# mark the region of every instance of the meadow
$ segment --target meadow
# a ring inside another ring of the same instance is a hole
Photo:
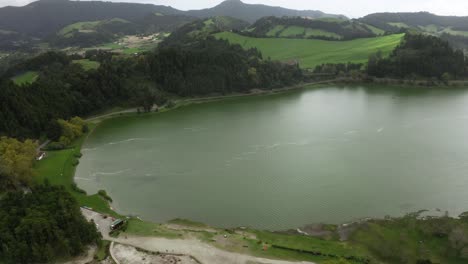
[[[258,48],[262,53],[265,58],[270,58],[273,60],[288,61],[297,60],[302,68],[313,68],[318,65],[325,63],[345,63],[349,62],[356,63],[366,63],[370,54],[380,51],[387,56],[402,40],[404,34],[398,34],[372,38],[366,38],[347,41],[331,41],[307,39],[262,38],[254,38],[244,36],[230,32],[215,33],[215,37],[221,39],[225,39],[235,44],[239,44],[245,48]]]
[[[13,82],[18,85],[30,84],[34,82],[39,76],[38,72],[32,71],[27,71],[12,78]]]
[[[74,183],[74,177],[76,166],[78,165],[81,154],[81,147],[87,135],[84,135],[73,143],[73,144],[66,149],[51,151],[47,151],[47,157],[43,160],[36,163],[34,168],[35,174],[35,182],[40,183],[47,181],[53,185],[59,185],[63,186],[76,198],[80,205],[89,207],[96,211],[114,216],[120,216],[111,209],[107,201],[97,194],[92,195],[88,195],[82,191],[79,190]],[[90,123],[90,130],[94,129],[94,124]]]
[[[89,70],[95,69],[99,68],[100,64],[99,62],[88,60],[90,59],[83,59],[79,60],[74,60],[73,63],[80,64],[83,68],[83,69],[88,71]]]

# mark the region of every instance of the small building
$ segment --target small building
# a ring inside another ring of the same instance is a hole
[[[116,219],[110,226],[111,230],[115,230],[117,229],[124,224],[124,220],[120,219]]]

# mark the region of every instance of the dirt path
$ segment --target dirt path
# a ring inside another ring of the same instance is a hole
[[[189,255],[194,257],[204,264],[216,264],[220,263],[227,264],[245,264],[249,263],[270,264],[314,264],[311,262],[297,262],[277,260],[256,257],[222,250],[196,239],[170,239],[155,237],[145,237],[129,236],[126,238],[117,238],[112,240],[121,244],[128,245],[136,247],[153,252],[170,253]]]
[[[81,210],[83,214],[88,221],[93,221],[105,240],[146,250],[153,252],[169,253],[174,254],[179,254],[193,257],[204,264],[217,264],[221,263],[226,264],[315,264],[311,262],[299,262],[276,260],[256,257],[233,252],[225,251],[203,242],[197,239],[170,239],[154,237],[129,236],[114,238],[109,236],[110,228],[113,219],[109,217],[104,217],[103,215],[88,209],[82,208]],[[111,255],[114,259],[113,251],[114,245],[111,248]]]

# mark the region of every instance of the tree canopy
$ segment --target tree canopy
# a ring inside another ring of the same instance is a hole
[[[23,142],[13,138],[2,137],[0,139],[0,190],[9,187],[15,187],[15,186],[28,184],[31,182],[33,173],[33,166],[36,155],[37,144],[31,140],[27,140]]]
[[[465,76],[467,72],[467,62],[462,51],[453,49],[448,42],[436,37],[419,34],[406,34],[403,41],[392,53],[388,58],[383,58],[381,54],[375,54],[369,58],[367,70],[368,74],[372,76],[383,77],[391,77],[402,78],[414,76],[432,78],[430,77],[441,78],[447,74],[455,78]]]
[[[85,246],[93,242],[98,242],[99,236],[93,223],[86,222],[75,199],[62,187],[55,187],[47,184],[31,188],[31,192],[25,193],[21,191],[7,193],[0,201],[0,263],[39,263],[52,262],[58,258],[76,256],[83,252]]]

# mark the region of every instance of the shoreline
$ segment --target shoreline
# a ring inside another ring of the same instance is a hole
[[[247,97],[260,96],[266,96],[280,94],[292,91],[300,90],[309,86],[328,84],[340,83],[340,80],[336,79],[324,81],[314,82],[306,82],[302,83],[292,86],[281,88],[277,88],[269,90],[255,89],[251,89],[249,93],[236,93],[225,95],[217,95],[201,97],[194,97],[182,99],[178,99],[174,100],[176,105],[174,107],[168,108],[165,107],[156,112],[155,112],[153,107],[151,112],[145,113],[141,113],[141,115],[150,114],[155,114],[162,113],[180,108],[186,106],[193,104],[205,103],[224,100]],[[107,113],[89,116],[84,119],[87,122],[99,123],[107,119],[123,116],[138,114],[137,109],[139,108],[131,107],[133,108],[122,109],[124,110],[111,111]]]
[[[268,259],[299,261],[313,261],[313,263],[320,263],[321,259],[313,254],[322,254],[333,257],[329,258],[345,257],[364,260],[373,259],[374,255],[370,254],[361,248],[361,242],[353,242],[353,236],[358,229],[362,233],[361,227],[368,225],[379,226],[383,228],[399,228],[391,226],[396,222],[403,223],[408,216],[412,219],[411,212],[403,212],[397,216],[367,217],[349,219],[337,224],[326,224],[314,223],[285,230],[237,227],[222,227],[207,224],[202,227],[190,220],[181,220],[175,223],[171,220],[164,222],[141,219],[135,215],[128,218],[128,229],[122,233],[118,232],[117,237],[109,239],[138,246],[147,245],[146,249],[152,252],[158,252],[162,249],[168,249],[179,253],[181,245],[194,246],[200,245],[209,246],[211,250],[240,254],[240,256],[261,257]],[[322,84],[340,85],[352,87],[362,85],[372,85],[372,83],[350,83],[333,80],[322,83],[304,83],[292,87],[245,94],[184,99],[178,100],[175,107],[149,113],[156,114],[195,104],[211,102],[250,96],[263,96],[279,94],[304,89],[320,89]],[[85,120],[91,124],[89,132],[73,144],[74,152],[81,152],[89,138],[103,121],[112,118],[146,116],[145,112],[137,115],[136,108],[107,113],[89,118]],[[125,219],[127,215],[121,215],[118,206],[112,207],[115,203],[109,203],[96,194],[86,194],[87,199],[79,199],[81,206],[89,205],[96,212],[117,218]],[[72,176],[66,165],[60,164],[64,169],[64,177],[71,177],[71,182],[75,184],[76,168],[74,166]],[[92,197],[99,199],[101,205],[105,203],[106,209],[88,204]],[[66,187],[74,196],[81,195],[67,185]],[[432,220],[431,216],[417,220],[427,222]],[[444,216],[433,216],[443,222]],[[401,87],[402,85],[382,85],[382,87],[392,86]],[[345,244],[352,245],[353,248],[342,247]],[[452,219],[458,219],[458,217],[448,216]],[[69,159],[75,159],[72,154]],[[205,254],[198,254],[203,258]],[[266,246],[268,251],[262,249]]]

